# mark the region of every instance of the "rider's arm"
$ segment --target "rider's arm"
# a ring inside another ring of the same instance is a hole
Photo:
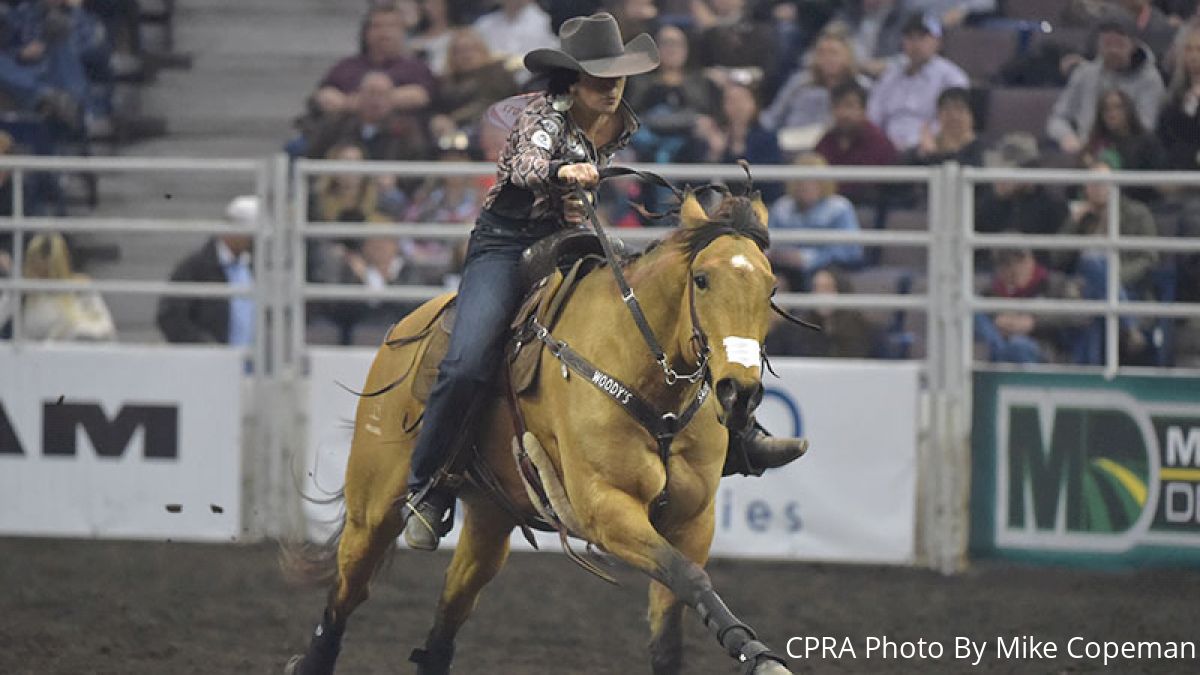
[[[566,162],[561,159],[562,149],[563,120],[561,116],[551,117],[528,112],[520,116],[511,164],[510,182],[515,186],[531,190],[544,190],[553,185],[557,186],[562,184],[558,176],[558,171]]]

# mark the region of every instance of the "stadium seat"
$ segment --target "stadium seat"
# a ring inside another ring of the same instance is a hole
[[[991,143],[1008,133],[1018,131],[1028,132],[1038,137],[1042,136],[1050,113],[1060,94],[1060,90],[1037,88],[994,88],[989,91],[987,110],[982,126],[985,142]]]
[[[943,44],[943,53],[945,57],[960,66],[970,77],[973,82],[984,83],[991,81],[1003,65],[1009,61],[1017,52],[1017,32],[1008,29],[968,28],[961,28],[948,32],[945,36]]]
[[[1003,16],[1010,19],[1034,21],[1049,21],[1054,22],[1063,16],[1071,0],[1002,0],[1002,12]]]

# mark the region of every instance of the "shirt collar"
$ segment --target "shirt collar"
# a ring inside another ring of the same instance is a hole
[[[219,263],[223,267],[228,267],[236,263],[239,263],[248,265],[250,261],[250,256],[248,252],[243,252],[236,256],[228,246],[222,239],[218,238],[215,241],[216,251]]]

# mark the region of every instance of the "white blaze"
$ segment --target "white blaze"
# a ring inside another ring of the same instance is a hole
[[[752,339],[730,336],[723,339],[728,361],[743,365],[749,368],[758,367],[761,359],[761,347],[759,342]]]
[[[743,254],[737,254],[732,257],[731,263],[736,268],[754,269],[753,265]]]

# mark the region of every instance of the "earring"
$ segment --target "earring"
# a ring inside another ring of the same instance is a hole
[[[552,107],[556,112],[563,113],[567,112],[572,107],[574,100],[570,94],[563,94],[554,97],[551,103]]]

